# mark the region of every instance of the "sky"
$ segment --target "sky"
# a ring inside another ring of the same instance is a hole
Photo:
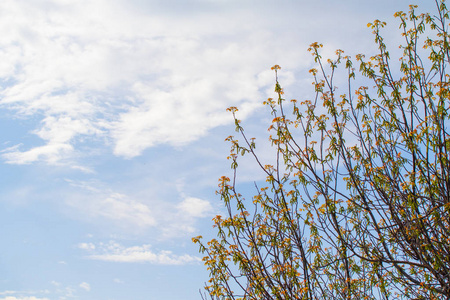
[[[238,116],[248,130],[263,146],[267,139],[266,129],[271,116],[261,102],[274,95],[274,74],[269,67],[281,64],[280,82],[289,98],[306,99],[313,97],[312,77],[307,71],[315,65],[307,48],[313,42],[324,43],[323,57],[331,57],[337,48],[352,56],[361,53],[373,54],[376,50],[368,23],[378,18],[389,23],[384,32],[388,46],[395,50],[400,42],[398,24],[392,15],[399,10],[408,11],[409,1],[323,0],[277,0],[1,0],[0,8],[0,300],[61,300],[65,299],[106,300],[200,299],[199,290],[209,278],[197,248],[190,240],[195,236],[215,237],[211,219],[223,211],[219,197],[215,193],[219,176],[231,174],[226,137],[235,134],[232,116],[225,109],[231,106],[239,107]],[[253,181],[264,178],[249,161],[241,166],[239,178],[243,190],[249,192]],[[434,11],[434,1],[416,1],[424,11]],[[259,154],[269,160],[270,153],[262,146]]]

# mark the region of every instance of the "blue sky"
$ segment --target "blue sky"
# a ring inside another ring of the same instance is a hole
[[[0,228],[0,300],[31,300],[84,299],[88,300],[199,299],[199,291],[208,275],[191,240],[196,235],[213,236],[211,218],[221,212],[220,200],[215,194],[218,177],[230,174],[225,137],[234,133],[233,121],[226,108],[232,106],[240,107],[239,115],[253,135],[264,145],[268,114],[260,103],[273,95],[274,75],[270,68],[274,63],[282,66],[280,77],[288,98],[305,99],[314,95],[308,70],[314,65],[307,45],[316,41],[324,44],[324,57],[330,56],[338,47],[350,55],[374,52],[373,38],[366,24],[376,18],[387,21],[386,40],[395,50],[399,43],[397,22],[391,16],[398,10],[407,10],[410,2],[402,0],[282,1],[212,0],[1,0],[0,5]],[[240,178],[244,188],[262,177],[250,163],[243,163]],[[427,11],[434,9],[434,1],[419,3]],[[260,146],[262,158],[270,153]]]

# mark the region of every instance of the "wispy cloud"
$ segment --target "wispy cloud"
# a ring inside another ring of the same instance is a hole
[[[210,201],[186,195],[176,187],[167,183],[165,188],[171,189],[170,193],[155,193],[154,189],[160,190],[159,180],[156,185],[151,187],[144,193],[133,193],[132,188],[127,191],[117,191],[98,181],[79,181],[66,179],[71,188],[66,197],[65,202],[68,208],[67,212],[76,218],[81,218],[91,223],[106,224],[134,235],[138,235],[151,233],[154,237],[166,239],[191,236],[196,230],[197,223],[200,219],[210,217],[214,210]],[[79,245],[86,250],[96,250],[96,244],[87,242]],[[166,177],[166,181],[171,179]]]
[[[77,289],[70,286],[65,286],[60,282],[53,280],[48,283],[54,288],[36,291],[32,290],[27,291],[23,291],[9,290],[0,292],[0,300],[44,300],[57,299],[54,297],[58,297],[58,299],[64,299],[77,297],[76,296]],[[82,282],[79,286],[79,288],[85,291],[90,291],[90,286],[87,282]],[[48,296],[42,296],[46,294]]]
[[[93,251],[91,250],[95,250],[96,247],[95,246],[93,243],[80,243],[78,246],[79,249],[88,250]]]
[[[96,186],[92,183],[86,182],[79,182],[71,180],[67,180],[69,184],[75,187],[77,192],[66,199],[66,203],[71,207],[75,208],[84,215],[90,218],[106,220],[112,221],[125,227],[133,226],[135,228],[145,228],[157,225],[153,210],[149,206],[130,197],[124,194],[112,191],[106,188],[102,190],[101,186]],[[93,244],[86,244],[85,247],[91,247]]]
[[[90,284],[86,282],[82,282],[79,286],[80,288],[86,291],[90,291],[91,289]]]
[[[146,263],[168,265],[180,265],[198,262],[200,258],[186,254],[182,255],[178,255],[166,250],[156,251],[152,249],[151,245],[134,246],[130,247],[125,247],[114,241],[110,241],[108,244],[100,243],[96,245],[95,250],[89,249],[90,254],[86,256],[89,259],[113,262],[134,263]],[[86,250],[82,242],[79,246],[80,249]]]
[[[180,211],[190,217],[206,217],[213,209],[209,201],[204,200],[197,198],[192,197],[188,197],[185,199],[179,204],[177,206]]]
[[[49,300],[49,298],[43,297],[45,298],[33,296],[28,296],[26,295],[35,294],[46,294],[51,293],[47,290],[39,291],[20,291],[9,290],[1,292],[0,291],[0,296],[6,296],[2,298],[0,298],[0,300]]]
[[[26,296],[22,297],[8,296],[4,298],[0,298],[0,300],[49,300],[49,298],[40,298],[32,296],[30,297]]]

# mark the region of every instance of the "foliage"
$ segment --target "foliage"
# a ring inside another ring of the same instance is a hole
[[[377,20],[370,24],[379,53],[367,60],[362,54],[356,56],[360,77],[370,84],[353,90],[352,85],[357,79],[352,60],[339,49],[334,60],[324,61],[319,52],[322,45],[314,42],[309,49],[317,65],[311,72],[314,77],[315,100],[286,102],[277,76],[275,89],[278,98],[265,101],[274,117],[269,129],[271,133],[270,140],[276,152],[276,165],[264,165],[257,154],[255,140],[247,137],[236,115],[237,108],[229,108],[235,118],[236,130],[242,135],[242,142],[230,136],[233,178],[221,177],[218,190],[228,214],[213,219],[219,237],[204,244],[199,236],[193,239],[205,254],[204,261],[211,275],[205,291],[213,299],[450,299],[450,142],[449,129],[450,95],[448,13],[445,3],[436,1],[438,15],[416,14],[416,6],[411,6],[408,13],[396,12],[404,40],[398,71],[394,70],[390,56],[380,32],[386,23]],[[265,186],[258,189],[252,201],[245,200],[236,188],[238,157],[250,154],[267,176]],[[344,69],[348,78],[347,93],[339,94],[334,83],[338,68]],[[291,114],[286,113],[287,106],[293,109]],[[271,68],[278,74],[280,66]]]

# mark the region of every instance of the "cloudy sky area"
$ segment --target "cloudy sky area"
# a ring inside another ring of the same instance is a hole
[[[214,194],[218,176],[230,174],[225,137],[234,133],[231,115],[224,110],[230,106],[239,106],[239,115],[254,135],[264,140],[267,116],[261,102],[273,95],[274,75],[270,68],[274,64],[282,65],[281,82],[289,98],[306,99],[314,95],[308,70],[314,66],[307,46],[314,41],[323,43],[325,57],[340,48],[350,55],[374,52],[373,38],[366,24],[376,18],[387,21],[386,40],[395,47],[399,42],[394,12],[408,9],[409,1],[323,0],[314,1],[180,0],[1,0],[0,5],[0,196],[0,300],[33,300],[84,299],[88,300],[199,299],[198,290],[208,278],[196,246],[191,244],[191,237],[196,235],[213,236],[210,219],[221,211],[219,198]],[[260,179],[252,167],[243,165],[243,182]],[[426,11],[433,11],[434,1],[428,0],[421,5]]]

